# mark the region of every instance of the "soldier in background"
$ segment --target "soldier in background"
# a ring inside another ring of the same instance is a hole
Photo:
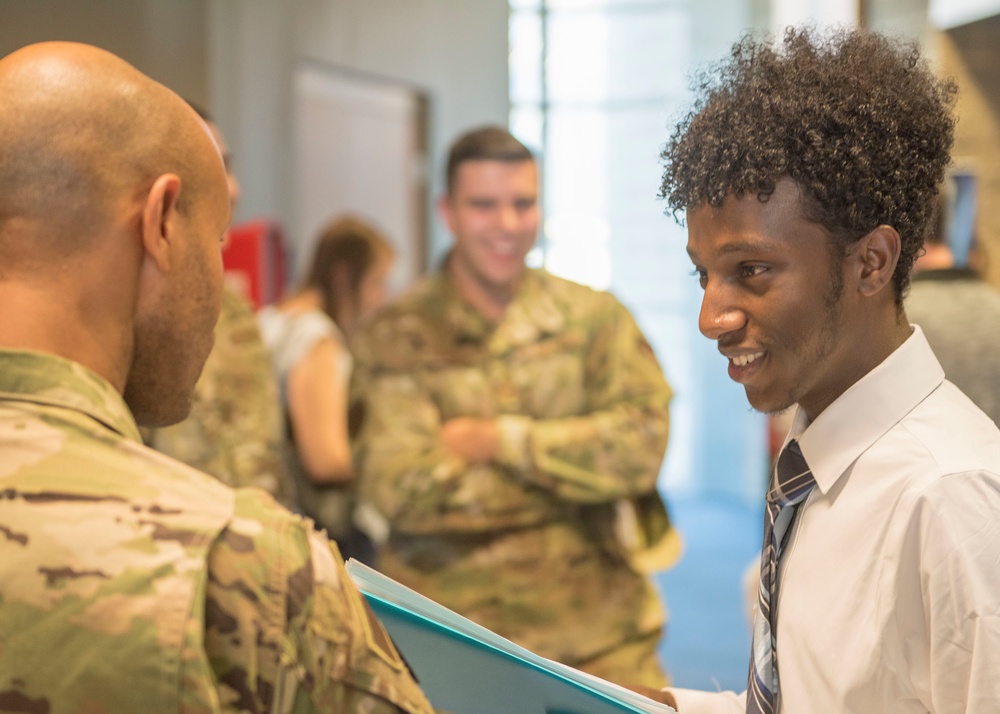
[[[939,202],[936,228],[925,238],[923,254],[915,261],[910,290],[905,299],[906,313],[911,322],[920,326],[941,364],[948,379],[957,386],[996,423],[1000,425],[1000,361],[996,358],[1000,345],[1000,292],[984,280],[972,261],[967,259],[960,264],[951,246],[953,221],[946,198],[951,194],[947,191]],[[970,258],[978,252],[974,239],[970,235],[968,252]],[[945,189],[954,190],[955,179],[950,177]]]
[[[282,458],[282,418],[275,376],[251,306],[232,287],[224,286],[220,318],[216,325],[214,345],[195,388],[191,411],[187,418],[175,425],[142,431],[144,441],[153,448],[213,476],[231,487],[257,486],[268,492],[284,505],[291,507],[295,503],[293,483]],[[227,144],[212,117],[199,107],[191,104],[208,126],[223,155],[231,207],[235,210],[240,194],[240,186],[234,173]]]
[[[670,390],[650,346],[625,308],[610,295],[525,267],[525,257],[535,241],[539,220],[537,167],[531,152],[502,128],[485,128],[463,135],[451,148],[447,171],[448,190],[438,206],[456,241],[442,268],[380,313],[356,341],[353,397],[363,417],[355,451],[361,493],[386,515],[392,531],[379,556],[379,569],[404,584],[537,653],[612,681],[659,686],[666,680],[655,656],[665,615],[638,557],[677,543],[655,486],[667,442]]]
[[[164,426],[186,416],[195,382],[211,347],[221,299],[222,273],[219,245],[230,219],[224,168],[207,128],[183,100],[109,53],[82,44],[46,43],[19,50],[0,61],[0,306],[0,625],[0,710],[70,712],[364,711],[430,713],[431,709],[384,632],[366,607],[328,540],[258,489],[232,489],[141,444],[137,423]]]

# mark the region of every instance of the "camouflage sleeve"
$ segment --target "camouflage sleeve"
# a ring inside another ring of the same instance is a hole
[[[302,714],[309,712],[361,711],[379,714],[392,712],[427,713],[433,711],[383,629],[349,579],[334,545],[304,521],[277,507],[265,494],[252,488],[237,491],[236,516],[210,551],[205,611],[205,648],[217,677],[220,700],[223,710],[268,711]]]
[[[391,521],[393,529],[416,533],[456,531],[484,531],[550,520],[553,500],[541,489],[529,489],[506,469],[497,465],[471,465],[444,447],[440,437],[441,415],[416,375],[400,372],[372,374],[356,359],[352,383],[352,403],[364,403],[362,426],[352,445],[360,492],[363,498],[373,503]]]
[[[215,343],[196,386],[190,415],[183,421],[173,426],[143,431],[144,441],[152,447],[213,476],[228,485],[235,487],[255,486],[264,489],[285,505],[290,505],[293,498],[291,480],[282,457],[282,417],[276,380],[251,307],[239,296],[227,289],[223,294],[222,310],[215,331]]]
[[[669,409],[672,393],[653,351],[630,313],[615,299],[605,292],[606,308],[598,315],[585,367],[589,412],[575,417],[552,419],[539,419],[518,415],[505,415],[498,418],[501,444],[499,462],[511,468],[529,482],[549,490],[570,501],[597,504],[654,490],[668,440]]]
[[[498,464],[471,465],[445,448],[439,437],[442,416],[416,370],[388,369],[370,351],[376,348],[363,338],[357,348],[351,403],[365,405],[361,430],[353,443],[362,494],[378,506],[397,529],[410,532],[483,531],[549,521],[573,505],[603,503],[653,490],[666,446],[671,393],[653,353],[630,314],[609,295],[586,358],[589,413],[569,418],[551,419],[512,414],[499,417],[501,452]]]
[[[474,532],[550,521],[560,506],[541,488],[526,488],[526,484],[500,465],[471,465],[445,447],[439,436],[443,418],[417,368],[409,358],[399,359],[396,338],[399,332],[391,321],[363,332],[352,346],[355,362],[351,385],[351,404],[355,417],[352,432],[352,448],[361,496],[375,505],[397,531],[425,533],[459,531]]]

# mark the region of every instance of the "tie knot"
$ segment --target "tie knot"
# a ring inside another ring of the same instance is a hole
[[[777,462],[773,484],[767,495],[768,501],[784,506],[790,503],[797,503],[805,497],[815,484],[815,480],[808,466],[797,441],[793,438],[781,453]]]

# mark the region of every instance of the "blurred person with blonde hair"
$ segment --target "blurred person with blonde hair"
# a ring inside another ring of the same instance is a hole
[[[370,224],[358,218],[347,216],[333,220],[322,229],[309,269],[299,290],[279,304],[262,309],[257,317],[277,375],[286,417],[287,457],[295,481],[298,506],[337,542],[345,558],[354,557],[370,563],[373,556],[373,540],[378,541],[384,528],[374,510],[357,504],[349,439],[348,391],[353,363],[349,347],[352,335],[385,300],[386,282],[394,260],[394,251],[388,240]]]

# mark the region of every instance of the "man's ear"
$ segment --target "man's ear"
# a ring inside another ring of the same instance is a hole
[[[142,213],[142,241],[145,252],[156,264],[162,272],[170,269],[171,261],[179,216],[179,202],[181,190],[181,179],[175,174],[162,174],[155,180],[147,196]]]
[[[856,255],[859,262],[858,288],[862,295],[867,297],[875,295],[887,286],[891,288],[893,276],[901,253],[901,238],[895,229],[887,225],[880,225],[864,236],[859,241]]]

